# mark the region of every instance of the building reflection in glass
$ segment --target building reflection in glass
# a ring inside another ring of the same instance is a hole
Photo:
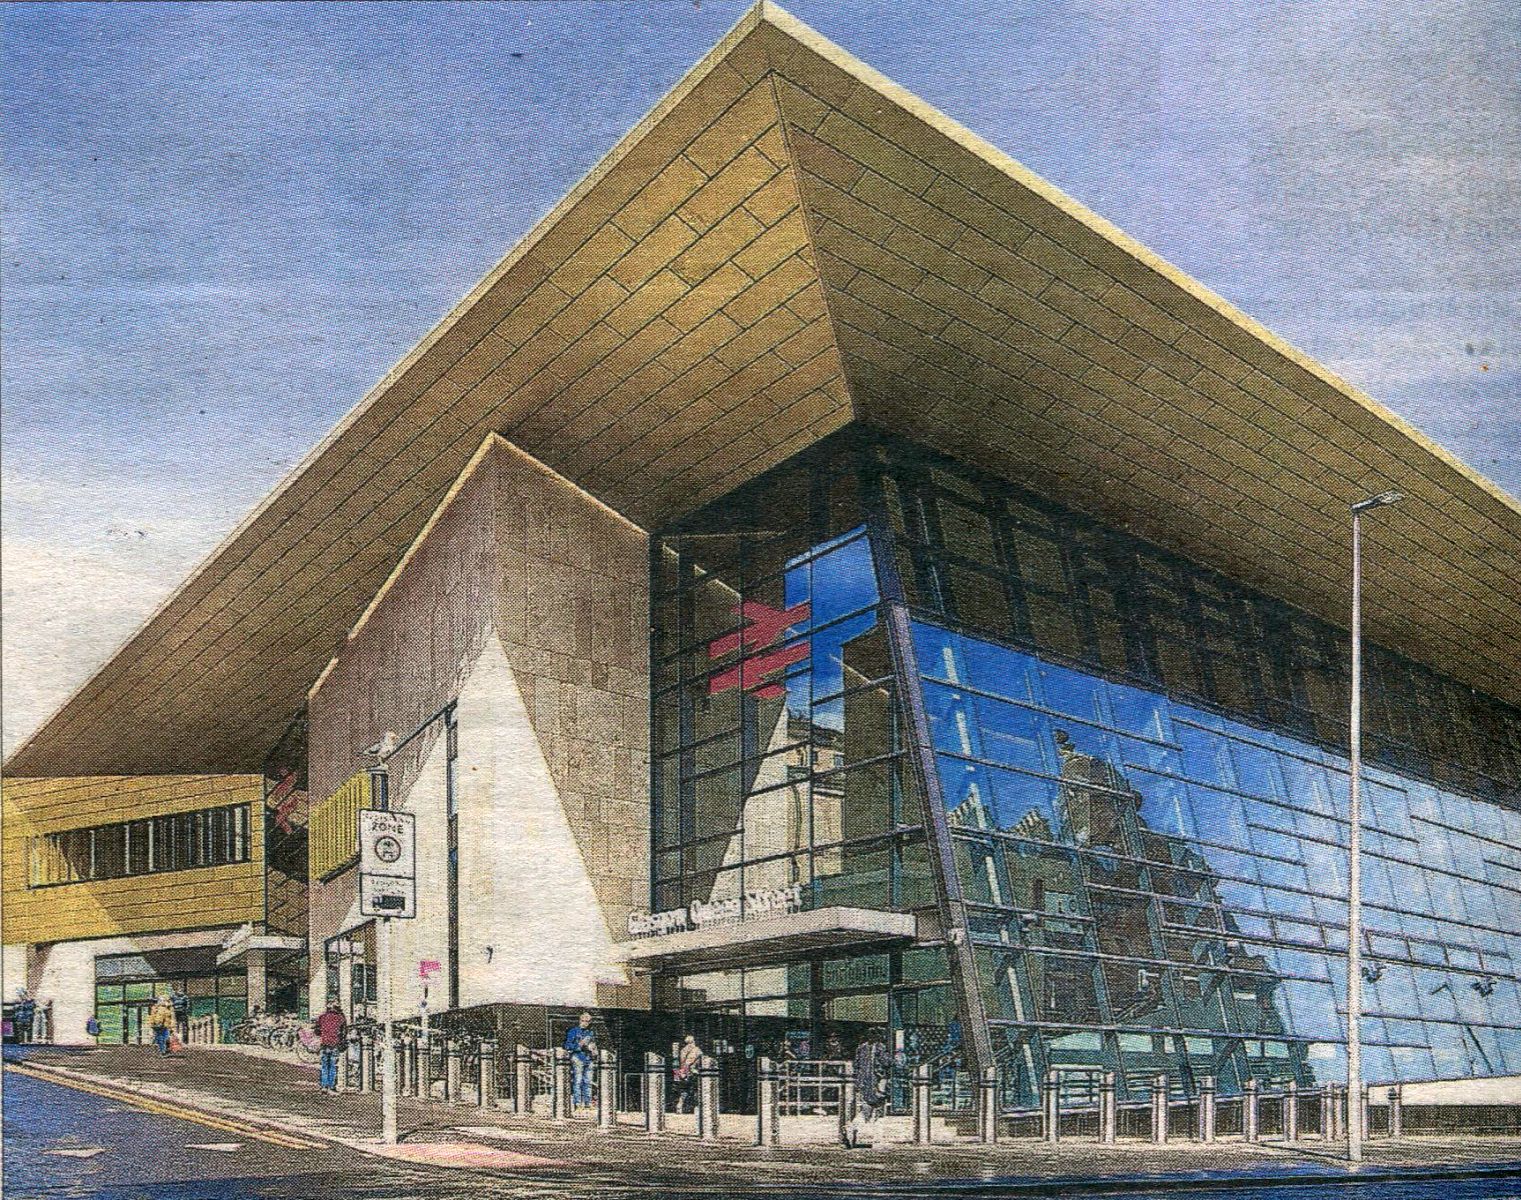
[[[1111,1069],[1132,1097],[1164,1070],[1179,1093],[1211,1074],[1227,1094],[1251,1077],[1273,1086],[1343,1079],[1345,911],[1344,765],[1323,751],[999,645],[920,623],[915,640],[947,812],[971,919],[984,999],[1005,1070],[1006,1104],[1033,1104],[1041,1072],[1058,1067],[1070,1092],[1081,1093]],[[1488,920],[1480,893],[1501,894],[1474,867],[1471,885],[1454,891],[1453,865],[1469,839],[1446,818],[1440,795],[1374,770],[1369,788],[1379,797],[1367,827],[1369,877],[1378,880],[1368,918],[1372,972],[1364,1031],[1373,1079],[1450,1077],[1496,1072],[1521,1049],[1509,1016],[1491,996],[1515,988],[1510,935]],[[1464,909],[1441,911],[1438,892],[1450,900],[1460,892],[1471,900]],[[1416,830],[1425,834],[1426,860],[1417,851]]]

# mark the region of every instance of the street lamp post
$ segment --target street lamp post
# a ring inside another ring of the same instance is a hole
[[[1347,965],[1347,1100],[1348,1160],[1355,1163],[1362,1161],[1362,1093],[1360,1025],[1362,1009],[1361,916],[1361,675],[1361,514],[1367,510],[1399,502],[1403,497],[1399,492],[1387,491],[1351,504],[1352,544],[1350,758],[1348,938]]]

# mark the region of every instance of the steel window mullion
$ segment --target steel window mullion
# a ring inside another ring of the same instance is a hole
[[[925,705],[909,615],[895,561],[894,545],[876,479],[862,473],[861,488],[866,509],[868,536],[881,598],[889,655],[899,680],[898,695],[910,735],[905,742],[918,770],[930,858],[948,950],[953,986],[960,1002],[964,1032],[969,1035],[973,1069],[995,1065],[991,1036],[968,926],[968,915],[957,869],[931,731]]]

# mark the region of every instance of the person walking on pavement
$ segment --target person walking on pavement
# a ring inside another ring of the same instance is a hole
[[[693,1034],[687,1033],[685,1037],[673,1071],[673,1079],[679,1087],[676,1112],[695,1111],[698,1095],[699,1076],[697,1072],[704,1054]]]
[[[21,1043],[30,1043],[33,1039],[36,1003],[25,986],[17,988],[17,1001],[13,1014],[13,1020],[16,1040]]]
[[[171,988],[169,999],[174,1015],[176,1033],[182,1043],[188,1041],[189,997],[175,984]]]
[[[598,1048],[592,1026],[592,1015],[588,1012],[582,1012],[578,1023],[567,1031],[563,1045],[570,1055],[573,1074],[572,1102],[575,1109],[591,1105],[592,1082]]]
[[[853,1074],[856,1086],[857,1108],[856,1118],[850,1124],[852,1145],[859,1142],[862,1133],[877,1117],[887,1103],[891,1062],[882,1036],[874,1030],[862,1042],[855,1053]]]
[[[343,1051],[347,1032],[347,1024],[340,1005],[335,998],[314,1022],[314,1030],[318,1037],[320,1046],[319,1071],[319,1086],[324,1092],[335,1093],[337,1089],[337,1076],[339,1057]]]
[[[160,1056],[167,1056],[170,1052],[170,1037],[175,1025],[175,1015],[172,1005],[167,997],[161,995],[155,1001],[150,1010],[149,1023],[152,1030],[155,1045]]]

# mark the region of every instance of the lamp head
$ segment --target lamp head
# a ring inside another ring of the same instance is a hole
[[[1403,494],[1397,491],[1389,490],[1354,503],[1350,507],[1355,514],[1372,508],[1394,504],[1404,499]]]

